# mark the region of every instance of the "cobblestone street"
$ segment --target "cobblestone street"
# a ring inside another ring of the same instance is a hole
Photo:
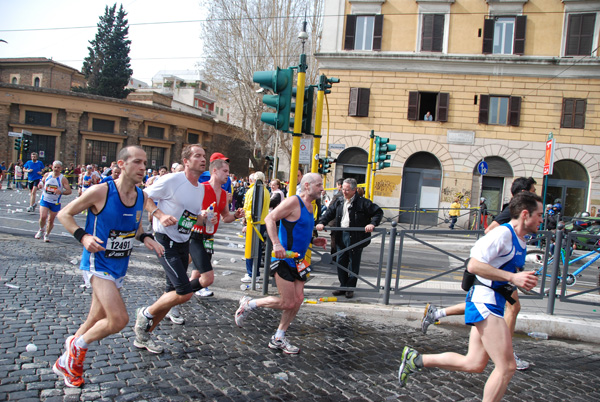
[[[77,330],[89,308],[91,290],[80,287],[82,280],[76,264],[81,250],[72,238],[56,237],[50,244],[37,241],[29,235],[12,235],[0,231],[1,252],[0,263],[2,318],[0,325],[0,400],[85,401],[96,400],[141,401],[215,400],[222,401],[266,400],[281,401],[381,401],[386,400],[419,401],[467,401],[480,399],[484,382],[492,367],[491,362],[483,374],[463,374],[434,369],[414,374],[405,389],[398,386],[397,371],[403,345],[408,344],[423,352],[467,351],[467,329],[459,327],[439,328],[425,336],[412,323],[368,321],[368,305],[363,319],[350,318],[338,313],[303,307],[288,332],[289,340],[302,349],[299,355],[289,356],[268,348],[267,344],[277,325],[280,313],[272,310],[258,310],[249,317],[243,329],[235,327],[233,317],[241,291],[217,292],[215,297],[207,299],[194,298],[181,309],[187,323],[183,327],[164,320],[155,331],[160,343],[166,347],[164,355],[154,355],[133,346],[133,316],[136,308],[154,301],[161,293],[164,282],[162,270],[155,258],[142,247],[135,248],[123,292],[131,322],[122,332],[90,346],[85,363],[85,385],[80,389],[69,389],[52,371],[52,365],[62,351],[64,339]],[[515,373],[504,401],[600,401],[600,349],[598,345],[550,340],[538,341],[520,336],[514,342],[522,358],[533,363],[529,371]],[[27,353],[26,345],[34,343],[39,350]]]

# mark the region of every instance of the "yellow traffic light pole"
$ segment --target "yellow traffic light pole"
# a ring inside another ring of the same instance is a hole
[[[317,98],[316,111],[314,136],[313,151],[313,158],[311,172],[316,174],[318,171],[318,166],[319,162],[316,155],[320,153],[320,144],[322,136],[321,134],[322,122],[323,109],[324,97],[324,89],[320,88],[317,92]],[[328,157],[327,152],[328,151],[326,148],[324,157]]]
[[[300,142],[302,135],[302,120],[304,101],[305,84],[306,74],[306,54],[301,54],[300,59],[300,63],[298,67],[296,101],[293,135],[292,151],[291,155],[290,176],[288,193],[290,197],[296,194],[297,180],[297,174],[299,166],[299,160]]]
[[[371,130],[368,157],[368,162],[366,180],[366,193],[365,198],[372,200],[371,193],[372,195],[371,182],[375,180],[371,178],[372,170],[373,156],[374,134],[374,130]]]

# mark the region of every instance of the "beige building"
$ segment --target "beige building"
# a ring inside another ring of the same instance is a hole
[[[567,216],[585,210],[596,212],[600,207],[600,62],[598,55],[600,24],[600,1],[532,0],[325,0],[322,51],[316,55],[323,74],[341,79],[328,96],[330,115],[330,149],[338,161],[333,178],[352,176],[364,181],[370,130],[380,137],[388,137],[398,148],[392,154],[391,167],[377,172],[375,187],[375,202],[391,208],[410,209],[416,205],[423,209],[447,208],[455,196],[461,196],[465,206],[478,207],[480,196],[484,196],[490,209],[500,209],[510,196],[512,178],[523,176],[536,178],[538,193],[543,194],[544,186],[543,168],[547,138],[551,132],[555,138],[554,170],[547,180],[547,202],[561,198]],[[477,170],[482,160],[489,166],[483,177]],[[443,215],[429,214],[431,223],[438,222]],[[403,214],[401,220],[411,220],[410,214]],[[431,121],[424,119],[429,111]]]
[[[31,147],[22,159],[27,160],[31,151],[38,152],[41,160],[48,164],[57,159],[67,164],[95,164],[106,166],[115,160],[119,150],[125,145],[140,145],[146,150],[148,157],[148,167],[158,167],[180,161],[181,150],[187,143],[203,143],[208,153],[218,151],[226,154],[235,147],[237,157],[232,159],[232,172],[242,175],[248,174],[247,159],[239,150],[246,148],[235,143],[234,138],[238,131],[236,127],[209,117],[173,109],[171,103],[173,98],[156,93],[141,93],[135,102],[73,92],[69,90],[76,81],[84,85],[86,80],[78,81],[83,77],[75,70],[65,66],[56,67],[64,76],[57,79],[57,73],[51,69],[42,70],[43,65],[55,63],[42,58],[40,70],[26,64],[24,68],[13,60],[6,64],[0,58],[0,134],[0,159],[10,163],[18,159],[18,151],[14,150],[14,138],[6,134],[25,130],[31,132]],[[37,87],[30,82],[36,76],[42,84]],[[20,81],[13,84],[13,77],[19,77]],[[68,85],[66,77],[73,77]]]

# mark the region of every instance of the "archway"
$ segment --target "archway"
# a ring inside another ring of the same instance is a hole
[[[485,197],[486,203],[490,215],[497,215],[502,209],[504,198],[509,199],[510,195],[504,197],[503,193],[503,189],[506,188],[506,180],[512,180],[514,174],[510,164],[504,158],[497,156],[491,156],[483,158],[488,166],[488,170],[482,177],[478,170],[479,162],[475,164],[473,172],[472,193],[473,197],[471,201],[471,206],[477,206],[479,197]]]
[[[364,149],[356,147],[352,147],[342,151],[337,158],[335,170],[335,180],[342,178],[353,178],[357,180],[357,183],[365,183],[368,160],[368,154]]]
[[[586,210],[589,184],[589,176],[585,168],[577,161],[568,159],[555,162],[552,175],[548,176],[546,191],[545,204],[554,204],[556,199],[560,199],[563,206],[562,212],[563,216],[571,217],[578,213]]]
[[[409,211],[414,209],[416,204],[417,209],[429,209],[438,210],[441,191],[441,165],[436,156],[428,152],[417,152],[409,157],[404,164],[400,205],[401,211]],[[438,213],[432,213],[430,214],[421,214],[420,218],[420,223],[428,225],[433,225],[437,224]],[[404,223],[412,223],[414,212],[403,212],[399,218],[399,222]]]

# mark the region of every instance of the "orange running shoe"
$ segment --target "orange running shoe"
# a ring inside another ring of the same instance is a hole
[[[55,363],[53,368],[54,373],[58,375],[63,377],[65,385],[68,387],[75,388],[83,386],[84,382],[83,377],[77,377],[73,376],[67,371],[65,367],[62,366],[60,362],[61,358],[59,357]]]
[[[70,374],[74,377],[83,377],[83,363],[88,349],[80,348],[75,345],[76,336],[69,336],[65,342],[65,346],[68,354],[66,363],[65,367]]]

